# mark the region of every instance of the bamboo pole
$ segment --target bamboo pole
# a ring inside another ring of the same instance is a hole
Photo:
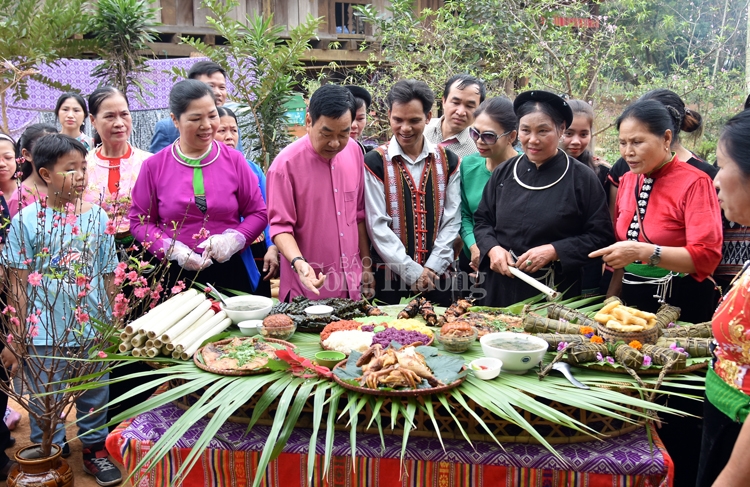
[[[159,323],[153,327],[150,327],[147,333],[148,337],[152,339],[158,337],[168,329],[173,326],[197,307],[202,303],[207,301],[205,295],[200,295],[192,298],[178,309],[173,311],[169,316],[160,317]]]
[[[194,309],[175,324],[166,330],[161,336],[161,341],[165,343],[171,342],[173,340],[201,318],[211,307],[212,303],[208,300],[204,300]]]
[[[205,312],[203,316],[185,330],[178,336],[170,341],[168,344],[171,347],[170,350],[174,350],[174,343],[180,343],[183,338],[187,336],[195,330],[202,326],[216,314],[214,310],[210,309]]]
[[[228,317],[218,324],[213,327],[213,328],[206,332],[188,348],[183,352],[181,354],[181,359],[186,360],[192,356],[198,349],[205,340],[223,331],[231,325],[232,321]]]
[[[149,320],[156,318],[163,313],[165,314],[170,313],[179,306],[182,302],[190,299],[198,294],[197,290],[191,289],[171,298],[152,309],[148,312],[125,327],[125,331],[132,334],[133,333],[144,328],[150,328]],[[153,321],[154,326],[159,321]]]
[[[124,342],[120,344],[118,348],[119,352],[124,353],[132,349],[133,347],[132,343],[129,340],[128,342]]]
[[[188,335],[181,337],[179,343],[175,342],[175,350],[182,347],[182,351],[189,347],[203,335],[206,331],[211,329],[227,318],[227,313],[223,310],[217,313],[210,319],[200,327],[195,329]]]

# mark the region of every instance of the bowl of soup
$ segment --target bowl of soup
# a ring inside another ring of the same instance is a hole
[[[252,320],[261,320],[269,314],[273,305],[272,299],[267,297],[252,295],[242,295],[225,298],[226,304],[221,304],[222,311],[223,309],[235,325],[243,321]]]
[[[534,367],[540,362],[547,351],[548,345],[545,341],[532,335],[510,332],[489,333],[480,338],[480,344],[485,356],[500,359],[503,363],[501,371],[516,374],[522,374]]]

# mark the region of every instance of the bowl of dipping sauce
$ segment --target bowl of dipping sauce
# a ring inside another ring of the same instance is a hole
[[[469,367],[477,378],[484,380],[490,380],[496,378],[500,373],[503,363],[500,359],[485,357],[484,358],[476,359],[471,362]]]
[[[480,343],[485,356],[502,360],[502,371],[514,374],[524,374],[539,363],[547,351],[548,345],[546,341],[529,334],[509,332],[489,333],[480,338]]]
[[[243,335],[248,336],[253,336],[259,334],[262,326],[263,320],[246,320],[238,323],[237,325]]]
[[[315,306],[310,306],[304,309],[304,312],[309,316],[313,317],[317,317],[330,316],[334,309],[333,307],[326,305],[313,305]]]
[[[221,303],[221,309],[225,311],[227,315],[232,321],[233,324],[237,324],[243,321],[252,320],[261,320],[269,314],[273,306],[273,302],[271,298],[253,295],[242,295],[225,298],[226,304]]]
[[[337,364],[346,359],[346,355],[342,352],[336,351],[322,351],[316,353],[314,357],[316,361],[319,365],[333,369]]]

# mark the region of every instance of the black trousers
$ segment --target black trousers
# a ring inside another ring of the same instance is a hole
[[[4,421],[0,419],[0,469],[2,469],[10,460],[4,450],[8,448],[11,436],[10,431]],[[8,402],[8,395],[4,392],[0,390],[0,411],[4,416]],[[0,364],[0,380],[7,384],[9,383],[9,378],[6,369]]]
[[[728,462],[743,424],[737,422],[727,416],[719,410],[704,397],[703,420],[703,429],[699,461],[697,471],[696,487],[711,487],[716,479]],[[747,483],[750,484],[750,478]]]

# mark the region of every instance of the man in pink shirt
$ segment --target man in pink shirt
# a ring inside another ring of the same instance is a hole
[[[281,254],[280,301],[288,301],[301,294],[311,298],[343,297],[357,300],[361,297],[360,286],[364,280],[369,290],[372,283],[369,253],[369,242],[365,225],[364,188],[364,159],[358,144],[350,142],[349,133],[355,112],[353,95],[345,88],[335,85],[324,85],[312,95],[306,117],[307,135],[286,147],[274,160],[267,174],[267,195],[271,237]]]

